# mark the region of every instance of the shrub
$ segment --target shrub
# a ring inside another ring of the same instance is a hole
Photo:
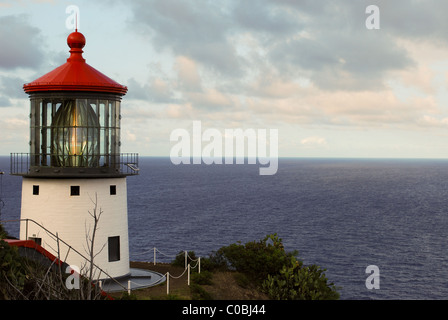
[[[9,237],[8,233],[7,233],[2,224],[0,224],[0,239],[4,239]]]
[[[297,251],[290,252],[286,252],[280,238],[275,234],[266,236],[263,240],[249,242],[244,245],[239,242],[219,249],[210,259],[215,265],[239,272],[246,280],[241,280],[241,284],[250,281],[268,294],[271,299],[291,300],[300,299],[323,299],[327,300],[332,299],[338,299],[339,295],[333,283],[329,283],[325,275],[325,270],[316,265],[304,266],[302,262],[297,259]]]
[[[203,287],[198,284],[194,283],[193,282],[190,286],[190,290],[192,297],[193,300],[213,300],[213,298],[210,293],[206,291]]]
[[[339,294],[336,289],[333,283],[329,283],[324,273],[326,270],[314,265],[308,266],[304,266],[296,261],[291,261],[290,265],[285,265],[278,274],[273,275],[269,275],[263,283],[263,289],[268,294],[271,299],[286,300],[335,300],[339,298]]]
[[[226,261],[225,258],[221,252],[212,252],[207,259],[206,257],[202,258],[201,259],[201,270],[204,270],[212,272],[215,271],[228,271],[228,266]]]
[[[23,266],[23,260],[19,255],[17,247],[12,247],[7,243],[1,240],[0,241],[0,299],[14,299],[23,295],[20,292],[24,287],[26,283],[26,272]]]
[[[240,243],[232,244],[226,247],[223,247],[217,251],[218,260],[225,261],[229,269],[238,271],[244,274],[250,279],[260,285],[266,279],[269,274],[277,274],[282,268],[286,264],[298,253],[296,252],[285,252],[281,239],[275,234],[266,236],[263,240],[257,242],[255,241],[249,242],[244,245]]]
[[[201,274],[192,274],[193,283],[190,290],[195,299],[210,299],[212,298],[199,284],[211,284],[211,275],[208,271],[217,271],[231,270],[236,271],[236,279],[238,284],[243,287],[248,287],[251,283],[265,292],[271,299],[290,300],[332,300],[340,297],[334,284],[329,282],[325,274],[325,270],[316,265],[304,266],[302,262],[296,258],[298,251],[286,252],[281,239],[276,234],[272,234],[259,241],[254,241],[243,244],[239,242],[221,248],[217,251],[212,253],[208,259],[201,259]],[[180,252],[172,264],[185,267],[185,252]],[[193,251],[188,252],[189,259],[188,263],[197,259]]]
[[[193,273],[191,274],[191,278],[192,282],[201,285],[211,285],[212,283],[212,273],[208,271],[201,271],[201,273]]]

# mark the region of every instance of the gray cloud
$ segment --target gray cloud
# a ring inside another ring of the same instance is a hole
[[[295,33],[303,27],[303,25],[299,18],[289,10],[284,7],[277,5],[275,1],[263,0],[246,0],[244,1],[237,1],[232,10],[232,14],[236,23],[242,28],[258,33],[265,33],[273,35],[279,35],[284,37],[287,34]]]
[[[11,105],[11,101],[7,98],[1,95],[0,96],[0,107],[10,107]]]
[[[154,43],[155,48],[159,50],[168,49],[172,50],[175,54],[189,57],[199,61],[203,64],[221,73],[236,76],[241,74],[243,65],[236,53],[235,47],[228,41],[227,37],[232,26],[232,21],[227,13],[213,1],[188,1],[166,0],[154,0],[150,1],[132,1],[134,17],[131,23],[136,30]]]
[[[297,16],[304,21],[306,33],[295,37],[286,37],[278,41],[269,54],[269,60],[281,73],[292,77],[302,75],[309,77],[318,88],[330,90],[373,90],[383,88],[383,81],[390,71],[400,70],[414,66],[416,62],[412,60],[407,51],[398,46],[395,40],[396,35],[386,30],[366,30],[365,21],[368,16],[365,12],[366,7],[373,3],[366,1],[301,1],[279,0],[283,5],[297,12]],[[381,14],[383,11],[380,5]]]
[[[0,76],[0,84],[1,92],[2,92],[10,98],[27,98],[27,97],[22,88],[25,81],[21,78],[13,76]]]
[[[448,43],[448,22],[442,14],[448,9],[448,2],[428,1],[344,0],[340,1],[324,0],[285,0],[269,1],[265,0],[225,1],[198,1],[152,0],[152,1],[132,1],[133,24],[148,41],[153,41],[156,48],[171,50],[174,54],[189,57],[209,69],[217,72],[217,85],[229,85],[229,79],[241,84],[247,75],[253,73],[261,74],[267,70],[288,79],[308,77],[318,88],[329,90],[375,90],[384,88],[384,81],[391,72],[412,68],[418,64],[403,47],[398,44],[397,39],[405,38],[414,41],[434,41]],[[365,22],[368,15],[365,11],[370,4],[378,5],[381,12],[381,30],[367,30]],[[240,42],[235,38],[249,33],[259,46],[260,52],[241,53]]]
[[[21,78],[14,76],[0,76],[0,107],[10,107],[13,105],[10,99],[20,99],[26,98],[26,95],[23,91],[22,87],[25,82]]]
[[[179,101],[174,97],[174,93],[172,90],[172,86],[168,83],[155,79],[150,82],[143,84],[138,83],[135,79],[131,78],[127,82],[128,91],[127,96],[128,99],[133,99],[150,101],[156,103],[175,103]]]
[[[39,66],[43,60],[44,54],[42,50],[43,46],[39,41],[40,39],[40,30],[30,25],[25,14],[24,15],[4,16],[0,17],[0,43],[2,44],[2,48],[0,51],[0,68],[10,70],[20,67],[29,68],[34,68]]]
[[[314,39],[302,38],[279,43],[269,54],[270,62],[284,75],[295,76],[306,75],[319,87],[325,89],[339,89],[350,90],[377,89],[382,87],[384,78],[390,71],[398,70],[410,67],[415,64],[405,50],[395,45],[391,37],[379,35],[366,30],[361,32],[353,32],[349,34],[341,34],[331,31],[318,35]]]
[[[448,2],[444,1],[434,0],[419,1],[397,0],[391,1],[382,0],[376,1],[381,10],[381,17],[383,30],[393,35],[415,40],[434,41],[438,42],[443,41],[446,45],[448,42],[448,35],[446,31],[448,27],[448,21],[446,18],[446,13],[448,10]]]

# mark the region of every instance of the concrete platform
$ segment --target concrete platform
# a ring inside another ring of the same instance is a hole
[[[128,286],[130,285],[130,289],[133,290],[150,287],[157,285],[166,281],[166,276],[157,272],[147,270],[132,268],[131,267],[129,275],[112,280],[107,280],[102,282],[102,290],[106,292],[117,292],[124,291],[128,290]]]

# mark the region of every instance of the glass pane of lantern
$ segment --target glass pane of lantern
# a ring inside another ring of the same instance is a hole
[[[111,127],[115,127],[116,125],[116,114],[115,103],[114,101],[110,101],[109,103],[110,113],[110,117],[111,121],[110,125]]]
[[[98,165],[98,155],[96,151],[98,142],[99,124],[97,115],[91,105],[87,103],[87,99],[80,99],[78,100],[66,100],[56,113],[53,122],[52,128],[53,132],[52,141],[52,152],[55,156],[55,161],[54,165],[58,166],[77,167],[90,167]]]
[[[47,103],[46,118],[46,123],[45,121],[46,126],[50,126],[51,124],[52,117],[53,103]]]

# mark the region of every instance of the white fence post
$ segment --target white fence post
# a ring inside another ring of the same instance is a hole
[[[154,246],[154,265],[156,265],[156,249]]]
[[[166,275],[167,279],[167,296],[169,293],[169,273],[168,271]]]
[[[188,272],[187,283],[189,287],[190,285],[190,264],[188,264]]]

